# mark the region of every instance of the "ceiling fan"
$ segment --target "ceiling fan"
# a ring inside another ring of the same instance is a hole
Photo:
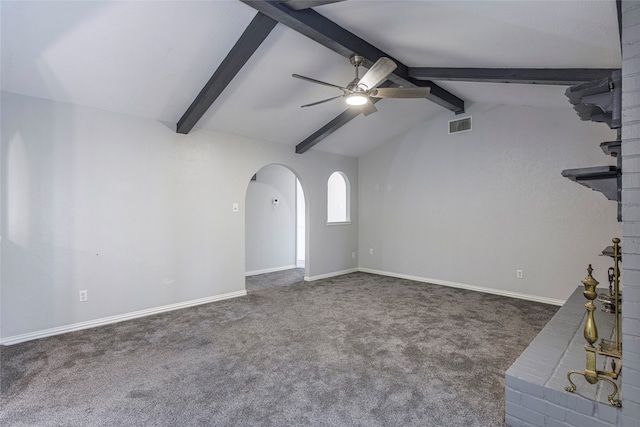
[[[346,87],[336,85],[296,74],[292,74],[293,77],[314,83],[337,88],[343,91],[343,94],[320,101],[300,106],[305,107],[317,105],[338,98],[345,98],[347,104],[360,107],[362,113],[366,116],[377,111],[370,98],[425,98],[429,93],[431,88],[425,87],[411,87],[407,88],[401,87],[377,88],[375,87],[381,83],[394,71],[397,66],[395,62],[386,57],[379,58],[365,74],[360,79],[359,74],[359,68],[364,62],[364,57],[359,55],[354,55],[349,58],[351,63],[355,68],[355,79],[348,83]]]

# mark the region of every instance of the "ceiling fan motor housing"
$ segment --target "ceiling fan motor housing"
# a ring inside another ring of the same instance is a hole
[[[360,55],[354,54],[349,58],[352,65],[356,67],[358,67],[363,64],[365,59],[364,57]]]

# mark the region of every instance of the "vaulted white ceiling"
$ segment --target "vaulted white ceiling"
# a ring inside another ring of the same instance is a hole
[[[176,124],[256,14],[253,8],[237,0],[218,1],[64,2],[1,1],[1,90],[145,117]],[[411,67],[548,68],[620,68],[621,60],[615,0],[587,1],[383,1],[350,0],[314,8],[317,12]],[[347,59],[279,23],[191,132],[204,128],[291,145],[291,149],[346,109],[342,99],[303,109],[300,105],[339,95],[341,91],[291,78],[292,72],[344,86],[353,78],[353,69]],[[383,100],[376,105],[378,113],[367,117],[360,115],[316,145],[314,149],[359,156],[445,109],[427,100],[413,100]],[[435,81],[465,102],[468,107],[475,103],[529,105],[547,108],[571,108],[561,86]]]

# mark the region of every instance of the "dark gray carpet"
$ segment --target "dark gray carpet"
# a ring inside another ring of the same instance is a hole
[[[336,278],[254,291],[247,296],[2,348],[0,415],[1,426],[455,426],[502,426],[504,417],[504,372],[556,311],[557,307],[485,294],[361,273]]]
[[[245,285],[247,292],[251,292],[263,290],[274,287],[294,285],[303,283],[304,279],[304,268],[298,268],[257,275],[245,277]]]

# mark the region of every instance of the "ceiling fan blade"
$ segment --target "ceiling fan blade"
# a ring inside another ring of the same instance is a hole
[[[387,76],[393,72],[396,68],[397,64],[390,59],[386,57],[381,57],[371,67],[360,80],[359,85],[364,85],[368,89],[372,89],[385,80]]]
[[[376,112],[377,112],[377,110],[373,103],[369,98],[366,103],[360,107],[361,111],[365,117],[366,116],[367,116]]]
[[[340,86],[325,82],[314,79],[300,75],[296,74],[292,74],[292,77],[307,81],[314,83],[337,88],[343,90],[348,90],[345,88]]]
[[[407,88],[380,88],[374,89],[370,91],[370,96],[378,98],[425,98],[430,92],[430,88],[426,87],[411,87]]]
[[[338,98],[343,97],[343,95],[339,95],[334,97],[333,97],[320,101],[304,105],[301,106],[301,108],[303,107],[307,107],[316,105],[330,101]]]

